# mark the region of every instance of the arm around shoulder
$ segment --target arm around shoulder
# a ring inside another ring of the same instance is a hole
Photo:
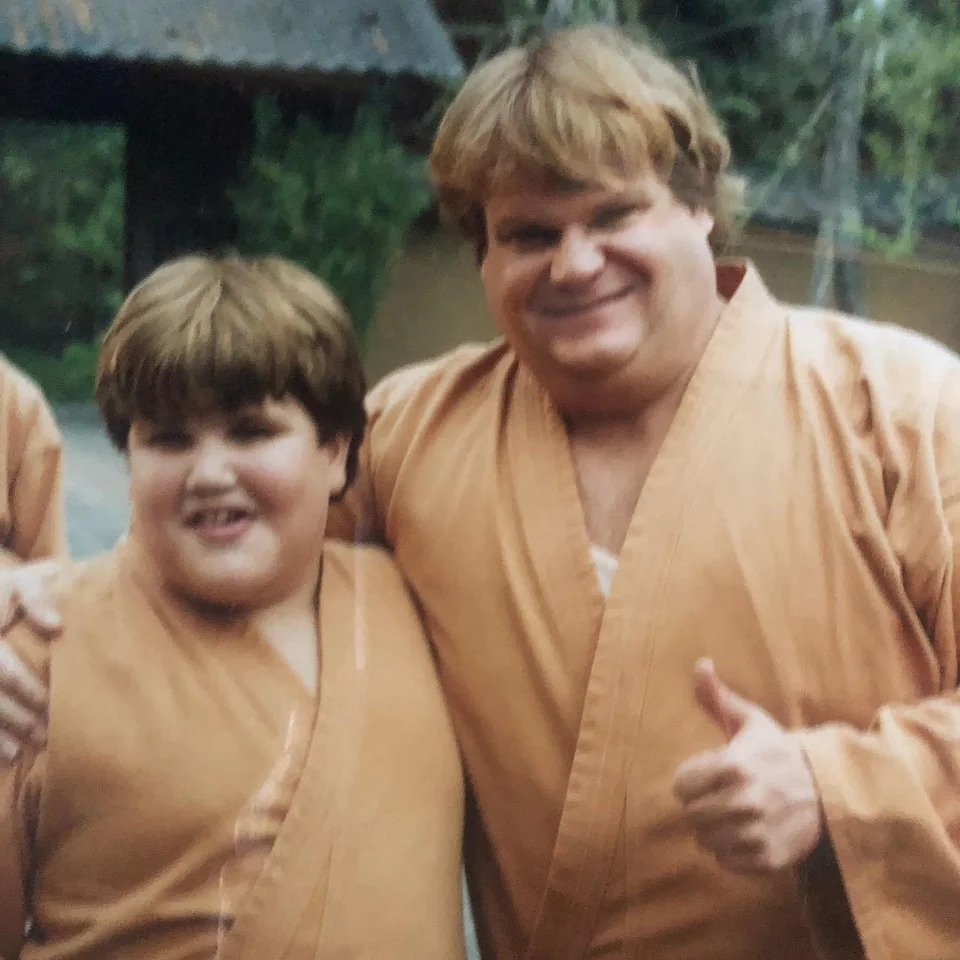
[[[0,956],[5,960],[15,960],[21,950],[27,921],[30,915],[27,884],[32,871],[31,857],[32,839],[36,826],[40,792],[46,761],[45,747],[29,746],[22,749],[10,766],[0,767]],[[12,650],[29,664],[31,670],[37,673],[44,672],[49,658],[47,646],[24,627],[17,627],[10,639]]]
[[[8,430],[8,436],[18,438],[17,449],[6,450],[11,534],[7,546],[20,560],[27,561],[67,555],[66,525],[63,492],[61,436],[50,408],[39,389],[13,372],[7,376],[17,377],[13,384],[17,394],[14,403],[9,404],[8,416],[18,421]]]

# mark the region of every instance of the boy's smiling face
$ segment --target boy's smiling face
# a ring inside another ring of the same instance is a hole
[[[249,610],[279,603],[302,591],[315,589],[330,497],[340,492],[346,482],[347,437],[321,443],[315,422],[298,400],[274,399],[160,425],[137,419],[131,426],[127,445],[130,472],[131,530],[140,540],[166,588],[198,605]]]

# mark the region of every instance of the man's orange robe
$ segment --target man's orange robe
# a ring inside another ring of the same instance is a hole
[[[0,566],[8,566],[13,563],[67,555],[66,529],[62,485],[62,456],[60,435],[51,411],[39,388],[6,360],[0,357],[0,477],[4,481],[0,487]]]
[[[18,627],[9,642],[39,670],[49,670],[51,688],[49,745],[0,773],[0,953],[6,960],[320,960],[405,958],[456,960],[463,952],[459,875],[462,833],[462,779],[459,758],[420,621],[394,565],[383,551],[328,543],[324,555],[319,615],[320,661],[319,693],[315,699],[277,653],[249,626],[217,627],[201,621],[158,590],[132,542],[101,558],[70,568],[60,598],[65,634],[48,645]],[[28,918],[31,934],[20,942]]]
[[[388,378],[373,394],[362,476],[336,527],[387,542],[423,607],[472,790],[466,861],[484,956],[498,960],[650,957],[656,960],[807,960],[819,956],[876,960],[947,960],[960,956],[960,719],[957,649],[960,603],[960,360],[942,348],[909,332],[776,303],[751,267],[721,267],[719,286],[729,300],[642,489],[607,600],[597,584],[565,428],[550,400],[508,347],[467,348]],[[693,666],[701,656],[713,657],[723,682],[803,734],[833,843],[797,872],[751,879],[727,873],[697,847],[671,789],[676,767],[691,755],[722,743],[722,734],[693,701]]]

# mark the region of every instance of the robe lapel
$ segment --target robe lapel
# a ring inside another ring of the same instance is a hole
[[[583,658],[584,637],[597,638],[604,609],[604,602],[590,554],[587,533],[568,441],[561,418],[530,374],[521,366],[516,373],[516,415],[507,416],[509,461],[507,475],[514,483],[520,521],[536,583],[545,595],[545,608],[553,613],[552,634],[557,643],[557,653],[565,668],[577,670],[577,661]]]
[[[309,930],[313,944],[319,942],[336,839],[340,834],[359,757],[362,730],[363,682],[362,622],[358,614],[353,578],[341,565],[339,555],[336,563],[325,560],[321,589],[320,628],[322,656],[318,713],[304,767],[295,795],[269,857],[224,942],[220,954],[221,960],[278,960],[287,955],[300,930]]]
[[[770,299],[756,274],[748,270],[724,313],[693,377],[642,489],[621,554],[611,593],[601,614],[577,742],[549,874],[526,956],[528,960],[579,960],[586,956],[602,903],[623,818],[628,769],[643,758],[634,756],[654,650],[658,641],[658,619],[663,591],[670,577],[674,550],[689,502],[714,451],[732,428],[736,405],[753,380],[777,328],[769,316]],[[563,503],[564,514],[555,499],[540,506],[541,538],[556,545],[558,518],[576,516],[580,527],[579,536],[564,530],[569,549],[578,550],[584,566],[590,564],[581,507]],[[580,637],[593,635],[596,600],[571,602],[568,583],[545,584],[558,611],[572,610],[570,629],[582,630]],[[565,487],[577,495],[569,449],[565,444],[565,466],[556,467]],[[546,558],[541,561],[544,572],[549,569]]]

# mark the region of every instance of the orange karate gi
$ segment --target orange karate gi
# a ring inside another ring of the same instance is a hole
[[[54,418],[39,388],[0,355],[0,476],[4,481],[0,489],[0,566],[67,554],[66,530],[62,486],[61,440]]]
[[[22,626],[11,636],[14,649],[51,677],[49,746],[0,773],[0,955],[7,960],[140,960],[382,960],[386,957],[455,960],[464,953],[459,877],[462,830],[462,780],[458,754],[418,616],[389,556],[378,550],[326,544],[319,608],[321,671],[316,701],[279,655],[249,627],[218,627],[202,622],[157,589],[131,544],[69,570],[59,598],[65,633],[51,645],[37,640]],[[34,932],[21,943],[26,918]]]
[[[606,602],[593,567],[566,432],[552,402],[507,346],[469,347],[390,377],[370,395],[371,422],[359,480],[333,528],[387,542],[422,606],[472,789],[465,858],[481,944],[495,960],[647,957],[662,960],[811,960],[815,957],[944,960],[960,956],[960,706],[957,696],[957,631],[960,624],[960,360],[943,348],[906,331],[778,303],[748,265],[721,267],[719,288],[729,300],[643,487]],[[721,744],[723,735],[697,707],[691,687],[694,662],[711,655],[724,682],[792,728],[802,728],[836,857],[815,858],[798,874],[748,879],[724,871],[697,847],[671,790],[676,769],[691,754]]]

